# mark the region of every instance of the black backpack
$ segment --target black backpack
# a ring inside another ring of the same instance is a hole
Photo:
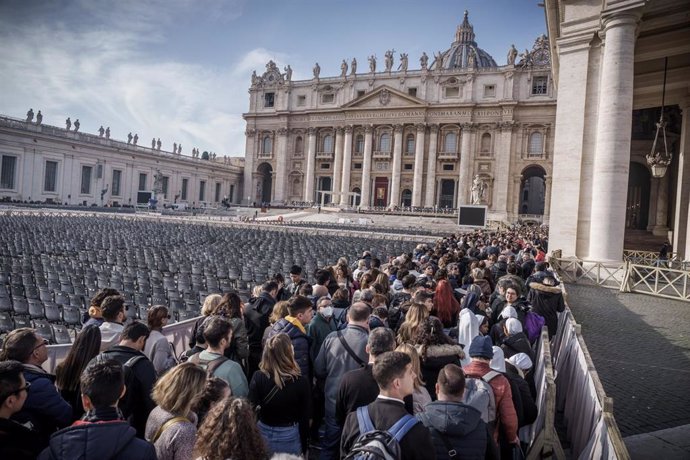
[[[134,390],[135,386],[136,375],[134,371],[134,366],[140,361],[149,358],[139,353],[138,355],[134,356],[129,359],[122,365],[123,369],[126,388]],[[124,416],[129,417],[133,412],[133,408],[131,407],[133,403],[131,399],[134,394],[134,391],[127,391],[121,401],[118,405]],[[106,356],[109,354],[109,350],[105,350],[95,357],[98,362],[103,362],[108,359],[113,359]]]
[[[367,406],[362,406],[357,409],[357,416],[360,434],[355,441],[349,452],[344,460],[400,460],[401,456],[400,440],[420,421],[412,415],[406,414],[387,430],[379,430],[374,427]]]

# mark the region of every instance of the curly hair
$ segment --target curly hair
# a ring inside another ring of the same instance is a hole
[[[222,299],[216,308],[213,314],[219,315],[228,318],[242,318],[241,307],[242,303],[241,299],[237,293],[233,292],[228,292],[223,295]]]
[[[255,415],[250,403],[246,399],[229,396],[213,406],[198,431],[195,447],[195,457],[201,457],[205,460],[244,459],[266,459],[270,456],[265,442],[257,426]]]
[[[414,336],[413,343],[418,346],[421,346],[420,357],[422,361],[426,361],[427,349],[431,346],[438,345],[455,344],[455,341],[443,333],[443,326],[440,320],[437,317],[429,316],[417,330],[417,334]]]

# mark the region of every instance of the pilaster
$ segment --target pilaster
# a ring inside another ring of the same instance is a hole
[[[371,207],[371,165],[373,141],[373,125],[365,125],[365,133],[364,152],[361,189],[362,193],[360,204],[360,207],[367,208]]]
[[[420,207],[422,203],[423,169],[424,152],[425,140],[425,130],[426,126],[423,124],[416,124],[416,131],[415,160],[414,167],[413,186],[412,207]]]
[[[277,139],[275,151],[276,165],[275,176],[275,187],[273,191],[273,201],[279,204],[284,204],[286,197],[287,162],[288,158],[287,141],[288,129],[284,127],[277,130]]]
[[[305,185],[304,201],[310,202],[314,202],[314,186],[315,178],[314,174],[315,164],[316,142],[316,128],[308,128],[307,158],[307,168],[304,181]]]
[[[400,184],[401,174],[402,152],[402,139],[403,125],[399,124],[394,126],[393,164],[392,170],[391,190],[389,204],[389,209],[400,205]]]
[[[436,168],[437,156],[438,134],[438,130],[439,126],[436,124],[430,124],[429,127],[430,134],[427,167],[427,173],[425,193],[425,202],[424,206],[430,208],[436,205],[435,195],[436,185]]]
[[[351,166],[352,144],[353,125],[349,125],[344,127],[344,142],[342,168],[341,192],[350,192],[350,178]],[[349,195],[340,195],[340,206],[347,206],[349,202]]]
[[[460,157],[459,170],[458,198],[457,200],[458,206],[469,204],[469,197],[470,185],[472,180],[473,158],[474,157],[471,146],[471,135],[476,127],[471,123],[462,124]]]
[[[335,203],[339,202],[339,195],[336,194],[341,192],[341,178],[343,166],[343,127],[336,127],[335,132],[336,132],[335,141],[335,152],[333,168],[333,178],[332,180],[333,186],[332,190],[334,194],[331,201]]]

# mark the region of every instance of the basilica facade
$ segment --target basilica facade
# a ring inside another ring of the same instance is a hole
[[[551,79],[550,47],[546,36],[537,38],[532,48],[521,53],[512,45],[502,65],[478,46],[466,11],[449,49],[429,57],[425,52],[419,59],[387,51],[381,63],[373,55],[360,65],[355,60],[341,63],[341,75],[321,77],[319,64],[314,65],[312,80],[293,81],[290,65],[281,68],[271,60],[262,75],[252,75],[249,110],[244,116],[247,124],[243,201],[282,204],[313,202],[366,209],[417,208],[455,208],[466,203],[487,205],[492,220],[512,221],[527,215],[548,222],[552,167],[556,94]]]

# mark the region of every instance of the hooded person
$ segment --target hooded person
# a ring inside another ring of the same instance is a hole
[[[507,318],[503,327],[505,336],[501,347],[506,357],[507,358],[519,353],[526,353],[533,362],[534,360],[534,352],[533,352],[528,338],[524,332],[521,322],[514,318]]]
[[[523,353],[518,353],[506,359],[506,372],[521,376],[527,382],[532,399],[536,401],[537,392],[534,377],[534,373],[532,370],[533,366],[533,362],[527,354]]]
[[[498,321],[491,327],[489,335],[491,337],[493,344],[497,345],[501,345],[506,336],[504,326],[507,319],[512,318],[518,319],[517,311],[511,306],[506,306],[501,312],[498,316]]]
[[[430,430],[437,458],[449,458],[451,449],[462,453],[462,458],[471,460],[494,459],[499,458],[496,446],[487,424],[482,420],[480,411],[461,402],[465,387],[465,377],[461,367],[449,363],[440,370],[436,386],[437,400],[426,405],[424,412],[418,414],[417,418]]]
[[[493,346],[494,356],[490,364],[491,368],[503,374],[510,382],[513,401],[518,419],[518,428],[534,423],[538,414],[538,409],[527,382],[517,373],[512,365],[506,360],[502,350],[499,347]]]
[[[458,326],[458,342],[466,351],[473,340],[479,333],[478,328],[480,327],[477,319],[470,309],[466,308],[460,311]],[[466,365],[470,363],[469,355],[465,352],[465,356],[462,360],[462,366]],[[467,295],[473,295],[472,293]]]
[[[541,282],[529,282],[530,290],[527,299],[532,306],[532,311],[544,317],[545,323],[548,329],[549,339],[553,338],[557,331],[558,327],[558,313],[563,312],[565,308],[565,303],[561,288],[556,285],[556,280],[551,276],[544,276]]]

